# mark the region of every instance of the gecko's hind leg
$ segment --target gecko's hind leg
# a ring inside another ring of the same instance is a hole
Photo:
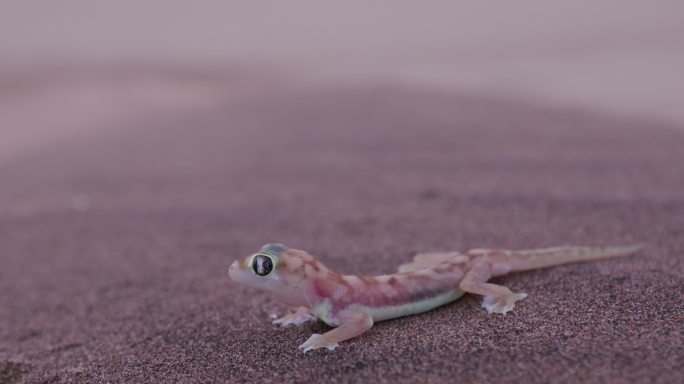
[[[458,287],[463,291],[477,294],[485,296],[481,307],[486,308],[489,313],[498,313],[505,314],[513,309],[515,302],[523,299],[528,296],[524,293],[514,293],[508,288],[504,286],[486,282],[492,277],[493,267],[492,263],[486,260],[481,260],[472,267],[466,274]]]
[[[453,260],[458,257],[464,258],[464,261],[467,261],[467,257],[456,252],[433,252],[429,253],[420,253],[416,254],[411,262],[399,265],[398,273],[412,272],[418,270],[435,266],[445,261]]]
[[[292,313],[287,314],[280,318],[273,320],[273,324],[277,324],[282,327],[286,327],[290,325],[301,325],[308,321],[312,321],[317,319],[315,316],[311,315],[309,308],[303,306],[298,308]]]

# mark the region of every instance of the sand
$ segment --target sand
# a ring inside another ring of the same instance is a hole
[[[502,382],[620,382],[676,383],[684,381],[684,131],[654,121],[625,119],[580,110],[543,107],[515,101],[384,87],[364,89],[284,89],[241,102],[117,122],[117,127],[0,165],[0,382],[276,382]],[[645,243],[649,246],[637,255],[616,260],[565,266],[502,277],[497,282],[530,295],[506,316],[487,315],[474,295],[425,314],[379,323],[363,336],[341,344],[338,349],[304,354],[296,348],[312,333],[330,329],[320,322],[282,330],[270,324],[269,315],[287,309],[266,293],[233,284],[226,275],[229,263],[274,240],[309,251],[335,271],[369,274],[390,272],[417,251],[464,250],[475,247],[528,248],[567,244],[603,245]]]

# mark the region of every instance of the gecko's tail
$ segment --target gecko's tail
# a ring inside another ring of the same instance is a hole
[[[510,272],[523,271],[544,268],[558,265],[610,258],[630,255],[642,249],[643,245],[626,246],[593,247],[583,246],[564,246],[530,250],[507,251],[510,257],[509,261],[512,268]]]

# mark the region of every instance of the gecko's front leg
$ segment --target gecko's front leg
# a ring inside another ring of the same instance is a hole
[[[333,350],[337,347],[339,342],[353,338],[365,332],[373,326],[373,319],[369,314],[356,311],[342,311],[335,316],[335,320],[341,324],[338,327],[324,334],[314,334],[305,342],[298,347],[305,352],[315,349],[326,348]]]
[[[272,323],[280,325],[282,327],[286,327],[291,325],[295,325],[299,326],[309,321],[317,320],[317,318],[311,314],[309,308],[302,306],[295,309],[297,310],[280,318],[275,319]]]

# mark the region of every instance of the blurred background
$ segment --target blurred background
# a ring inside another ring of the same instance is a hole
[[[0,0],[0,382],[329,382],[331,374],[346,382],[454,382],[530,382],[684,382],[681,316],[684,311],[684,200],[684,2],[678,0],[356,1]],[[311,334],[328,330],[321,323],[281,331],[268,325],[268,315],[286,310],[266,294],[230,283],[226,272],[231,261],[252,253],[267,242],[280,242],[310,251],[335,271],[359,274],[387,273],[419,252],[479,248],[531,248],[573,244],[600,245],[648,243],[646,250],[632,258],[563,267],[505,278],[504,283],[531,295],[506,319],[485,316],[475,296],[422,316],[378,324],[360,340],[346,343],[333,353],[303,356],[295,347]]]
[[[192,108],[249,88],[286,80],[301,83],[334,83],[350,86],[380,82],[490,94],[601,110],[621,115],[640,115],[684,124],[684,21],[684,4],[675,0],[591,0],[567,1],[522,0],[517,2],[433,1],[426,4],[409,1],[351,1],[327,3],[316,1],[199,1],[191,3],[172,0],[97,2],[85,0],[42,1],[4,0],[0,6],[0,123],[0,161],[64,138],[99,129],[129,113],[162,113],[159,108]]]

